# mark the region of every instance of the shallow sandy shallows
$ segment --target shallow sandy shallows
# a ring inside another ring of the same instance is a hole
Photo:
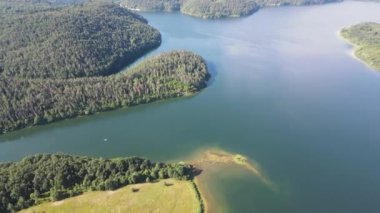
[[[208,183],[212,180],[214,176],[226,171],[230,171],[238,169],[245,170],[252,174],[253,178],[256,178],[264,184],[271,189],[275,191],[275,186],[271,182],[265,175],[257,164],[250,160],[246,157],[239,154],[230,153],[219,149],[205,149],[197,152],[190,157],[186,162],[193,165],[197,169],[199,174],[195,178],[195,182],[200,193],[205,207],[205,212],[210,213],[219,212],[223,212],[226,208],[224,205],[225,201],[221,200],[216,201],[215,195],[213,193],[209,188]]]

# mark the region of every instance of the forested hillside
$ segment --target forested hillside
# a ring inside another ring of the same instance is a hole
[[[0,77],[0,133],[4,133],[10,131],[30,126],[48,123],[55,121],[112,109],[134,105],[172,97],[177,97],[195,93],[205,87],[209,76],[206,65],[203,59],[199,56],[189,52],[180,51],[167,53],[146,60],[127,72],[107,77],[101,77],[70,79],[30,79],[8,78]]]
[[[259,9],[258,5],[256,4],[254,0],[186,0],[181,9],[182,13],[190,15],[207,19],[212,19],[230,17],[238,17],[250,15]]]
[[[246,16],[251,14],[258,10],[261,7],[266,7],[290,5],[305,5],[320,4],[341,1],[343,0],[121,0],[121,6],[129,8],[144,11],[172,11],[181,10],[182,13],[202,18],[211,19],[223,18],[230,17],[229,18]]]
[[[144,18],[114,4],[99,4],[95,3],[58,8],[53,8],[31,12],[9,14],[1,19],[0,38],[0,65],[2,69],[2,75],[6,76],[28,78],[67,78],[106,75],[113,73],[151,49],[158,47],[161,42],[160,32],[148,25]]]
[[[341,31],[341,35],[356,46],[355,53],[356,56],[366,62],[370,66],[380,71],[380,23],[368,22],[370,23],[363,23],[359,24],[346,28]]]
[[[176,11],[180,10],[181,5],[184,0],[121,0],[121,6],[132,9],[136,10],[147,11]]]
[[[209,76],[205,63],[201,57],[188,52],[175,52],[164,54],[145,61],[134,68],[123,74],[112,75],[131,62],[148,51],[160,45],[161,41],[161,35],[157,30],[148,25],[143,17],[115,4],[99,3],[89,3],[70,6],[55,7],[46,0],[41,0],[31,3],[26,0],[17,0],[13,2],[5,0],[0,1],[12,7],[2,7],[3,14],[0,23],[4,27],[0,28],[0,87],[0,134],[18,129],[112,109],[146,103],[157,100],[191,94],[205,87]]]
[[[55,7],[59,7],[71,5],[85,3],[83,2],[109,1],[107,0],[0,0],[0,17],[6,17],[10,15],[10,13],[19,13],[34,12],[38,10],[50,9]]]
[[[328,3],[344,1],[342,0],[255,0],[256,3],[261,7],[283,6],[290,5],[294,5],[298,6],[303,5],[311,5]]]
[[[130,184],[149,182],[160,179],[173,178],[185,180],[193,179],[193,169],[191,165],[179,164],[169,164],[152,162],[146,159],[136,157],[126,158],[110,159],[83,157],[58,154],[45,154],[25,158],[19,162],[0,164],[0,212],[12,212],[26,208],[46,200],[54,201],[78,195],[89,190],[114,190],[123,186]]]

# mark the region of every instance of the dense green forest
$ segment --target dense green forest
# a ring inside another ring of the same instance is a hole
[[[234,17],[238,17],[248,15],[256,11],[258,8],[254,0],[121,0],[121,6],[132,9],[136,10],[147,11],[181,11],[182,13],[198,17],[211,19],[213,18]]]
[[[146,103],[166,98],[183,96],[194,93],[205,87],[209,76],[205,63],[201,57],[189,52],[180,51],[160,55],[141,63],[126,73],[113,75],[108,75],[119,71],[124,66],[161,43],[161,35],[157,30],[148,25],[145,18],[115,4],[99,3],[99,0],[94,3],[78,4],[66,6],[60,3],[71,3],[80,1],[59,1],[37,0],[31,2],[27,0],[17,0],[13,2],[6,0],[0,0],[0,2],[11,6],[6,9],[2,8],[0,35],[0,134],[18,129],[112,109]]]
[[[69,79],[30,79],[8,78],[0,77],[0,133],[4,133],[10,131],[30,126],[48,123],[55,121],[78,116],[92,114],[96,112],[134,105],[172,97],[177,97],[192,94],[204,88],[209,77],[206,65],[203,59],[199,56],[190,52],[180,51],[165,53],[146,60],[126,72],[106,77],[100,77]]]
[[[180,10],[181,5],[183,1],[184,0],[122,0],[120,1],[120,5],[124,7],[136,10],[147,11],[176,11]]]
[[[22,13],[13,13],[1,19],[0,38],[0,65],[2,69],[2,75],[7,76],[27,78],[66,78],[107,75],[120,69],[148,51],[159,46],[161,42],[160,32],[149,26],[144,18],[114,4],[100,4],[96,3],[48,9]]]
[[[257,5],[254,0],[186,0],[181,9],[182,13],[190,15],[207,19],[212,19],[228,17],[238,17],[250,15],[259,9]]]
[[[143,11],[175,11],[180,10],[182,13],[202,18],[211,19],[230,17],[240,17],[249,15],[255,12],[261,7],[265,7],[289,5],[303,5],[320,4],[341,1],[343,0],[121,0],[121,6],[133,9],[137,9]]]
[[[87,2],[104,2],[109,0],[0,0],[0,17],[3,18],[9,18],[10,15],[15,15],[11,13],[19,13],[17,14],[24,13],[40,11],[47,9],[62,7],[70,5],[81,4]]]
[[[341,31],[341,35],[350,42],[356,46],[355,53],[356,56],[367,63],[370,66],[380,71],[380,23],[367,22],[369,23],[363,23],[359,24],[346,28]]]
[[[193,166],[184,164],[169,164],[152,162],[146,159],[137,157],[110,159],[83,157],[58,154],[43,154],[24,158],[21,162],[5,163],[0,164],[0,212],[12,212],[26,208],[44,201],[55,201],[74,196],[90,190],[114,190],[126,185],[138,183],[151,182],[159,179],[174,178],[184,180],[188,180],[193,178]]]
[[[326,3],[339,2],[344,0],[255,0],[256,3],[261,7],[283,6],[290,5],[294,5],[298,6],[303,5],[307,5],[324,4]]]

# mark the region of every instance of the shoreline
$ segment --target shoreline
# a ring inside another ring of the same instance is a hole
[[[87,209],[99,204],[92,203],[92,198],[100,199],[102,200],[107,199],[114,204],[114,208],[139,208],[143,205],[146,208],[155,208],[160,207],[172,209],[173,208],[188,208],[188,212],[197,212],[201,213],[218,212],[228,212],[228,204],[224,192],[216,189],[214,183],[218,184],[217,177],[221,175],[227,170],[229,174],[238,175],[247,174],[256,179],[261,184],[275,192],[277,191],[273,185],[260,168],[258,164],[244,156],[236,153],[232,153],[216,148],[203,148],[191,154],[183,161],[178,162],[178,164],[186,164],[190,170],[191,174],[189,179],[176,179],[171,176],[151,182],[143,182],[136,184],[128,184],[114,190],[104,190],[100,189],[92,190],[82,190],[79,194],[61,199],[60,198],[46,199],[43,197],[24,211],[39,209],[42,210],[50,210],[57,213],[57,206],[67,209],[74,209],[78,208]],[[127,203],[119,197],[111,196],[120,193],[128,197],[136,200],[133,205]],[[157,200],[159,196],[162,201],[156,202],[150,202],[146,203],[146,199],[142,199],[141,195],[148,196],[152,201]],[[81,201],[81,206],[77,206],[79,201]],[[177,191],[178,187],[185,187]],[[166,188],[175,185],[174,188]],[[58,200],[58,202],[53,201]]]
[[[208,182],[211,182],[213,178],[222,172],[231,168],[235,168],[249,172],[252,176],[257,178],[260,182],[275,192],[277,191],[277,187],[267,178],[258,165],[244,156],[236,153],[230,153],[221,149],[215,148],[206,149],[208,148],[195,151],[185,162],[194,166],[194,168],[200,171],[200,173],[194,177],[193,181],[195,189],[198,190],[201,204],[203,207],[203,213],[216,212],[225,212],[228,207],[223,200],[223,198],[217,198],[208,186]]]
[[[208,203],[205,196],[204,195],[204,190],[202,194],[202,190],[200,186],[199,181],[197,178],[193,178],[195,179],[191,181],[193,188],[195,191],[197,198],[198,201],[200,206],[200,213],[208,213],[209,211],[208,207]]]
[[[368,68],[375,71],[380,71],[380,70],[373,66],[372,66],[363,59],[362,59],[356,55],[357,50],[360,48],[361,48],[361,46],[354,43],[347,38],[346,38],[342,35],[342,31],[344,28],[336,32],[338,38],[346,43],[351,46],[350,52],[349,55],[354,59],[365,65]]]

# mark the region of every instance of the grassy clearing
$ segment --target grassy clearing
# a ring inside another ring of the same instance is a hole
[[[24,213],[40,213],[44,212],[53,213],[57,213],[108,212],[161,212],[165,213],[172,212],[178,212],[195,213],[202,212],[202,204],[193,182],[189,181],[180,181],[172,179],[168,179],[155,183],[136,184],[127,186],[115,191],[97,192],[88,192],[82,195],[57,202],[46,203],[21,211]]]

